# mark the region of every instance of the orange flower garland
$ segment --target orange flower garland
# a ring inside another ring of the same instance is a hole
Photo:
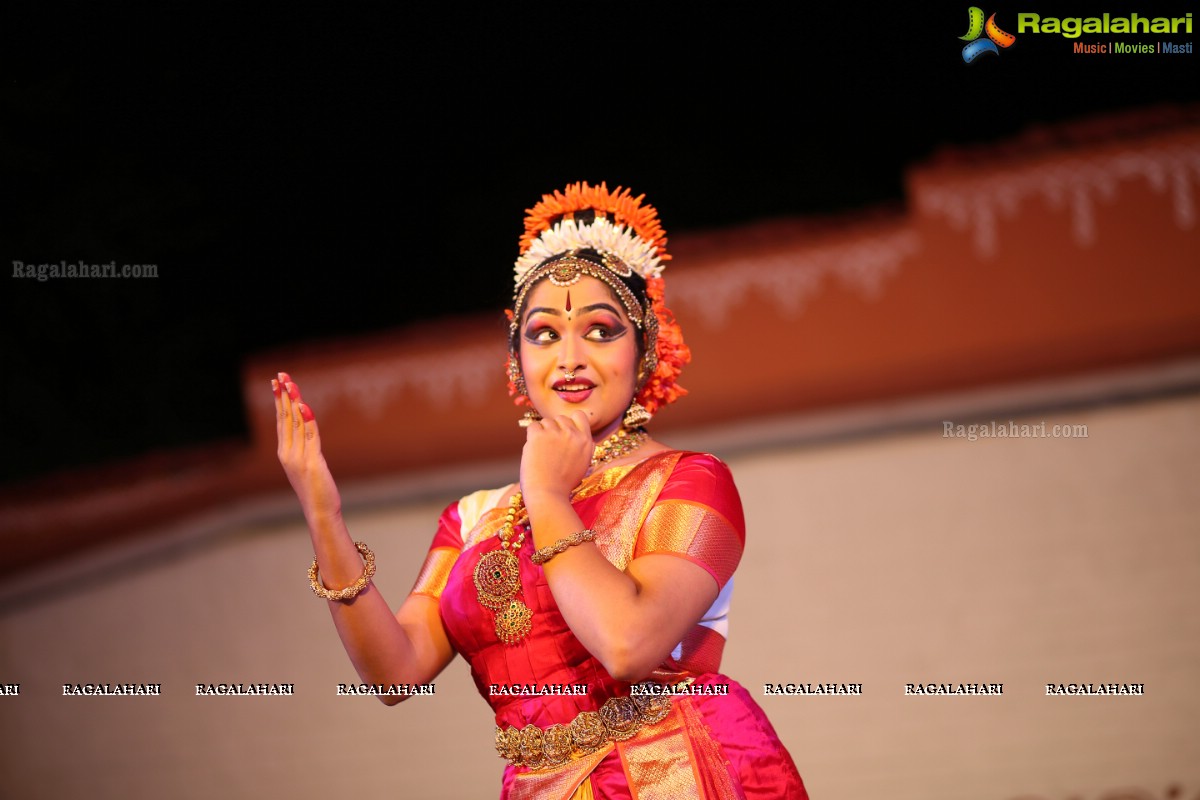
[[[575,211],[588,210],[602,211],[613,216],[616,222],[630,227],[642,239],[654,246],[660,259],[664,261],[670,260],[670,255],[666,251],[667,237],[657,217],[657,210],[651,205],[641,206],[644,195],[633,198],[630,190],[619,187],[613,192],[608,191],[604,182],[597,187],[589,186],[586,181],[567,186],[565,193],[557,191],[552,195],[544,195],[541,201],[527,211],[525,222],[525,232],[520,241],[520,253],[525,253],[542,232],[550,228],[553,222],[563,217],[570,218]]]
[[[647,294],[659,324],[656,346],[658,360],[654,372],[638,394],[637,401],[651,413],[655,413],[662,407],[687,394],[687,390],[675,382],[685,364],[691,361],[690,350],[684,341],[681,329],[670,309],[665,305],[662,278],[652,278],[647,281]]]
[[[525,254],[541,234],[563,219],[572,219],[576,211],[595,210],[613,218],[615,224],[624,225],[644,241],[651,245],[660,261],[667,261],[671,257],[666,251],[667,238],[653,206],[641,204],[645,195],[633,197],[630,190],[619,187],[610,193],[604,182],[594,188],[584,181],[567,186],[566,190],[544,195],[539,203],[527,211],[524,233],[520,241],[520,253]],[[687,393],[676,381],[684,365],[690,362],[691,354],[683,339],[681,328],[664,300],[664,283],[661,277],[642,275],[646,279],[648,299],[658,322],[656,345],[657,366],[638,393],[637,401],[652,414]],[[512,377],[516,374],[514,356],[510,354],[506,363],[509,376],[508,389],[517,405],[532,405],[528,398],[520,392]],[[511,309],[505,311],[511,323],[514,314]]]

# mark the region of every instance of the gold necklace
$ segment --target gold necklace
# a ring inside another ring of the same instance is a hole
[[[515,644],[525,637],[531,629],[532,611],[516,595],[521,591],[519,559],[516,555],[524,541],[528,527],[523,525],[518,535],[516,530],[520,515],[524,511],[521,492],[517,491],[511,499],[505,520],[499,532],[500,548],[482,556],[474,569],[474,580],[480,604],[495,612],[495,630],[500,641],[506,644]],[[631,433],[622,429],[606,438],[595,448],[591,464],[592,468],[630,453],[639,448],[650,436],[640,428]]]

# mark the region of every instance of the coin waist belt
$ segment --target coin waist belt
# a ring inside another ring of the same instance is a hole
[[[536,770],[559,766],[579,757],[596,751],[611,741],[621,741],[631,738],[642,728],[667,718],[671,710],[671,696],[647,692],[609,698],[598,711],[581,711],[570,723],[551,725],[545,728],[531,723],[519,729],[511,725],[506,728],[495,727],[495,745],[499,755],[515,766],[525,766]],[[650,687],[657,687],[651,682],[646,682]]]

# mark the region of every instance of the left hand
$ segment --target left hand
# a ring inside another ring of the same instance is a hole
[[[527,439],[523,448],[520,472],[520,484],[523,496],[554,496],[567,498],[583,479],[591,465],[595,447],[587,415],[580,410],[568,416],[559,416],[533,423],[526,429]]]

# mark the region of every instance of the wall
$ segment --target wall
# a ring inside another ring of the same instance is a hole
[[[941,419],[1008,423],[1008,413],[979,414],[959,398],[930,414],[874,431],[860,423],[824,436],[795,436],[804,419],[761,420],[752,449],[726,449],[746,506],[750,539],[737,581],[725,669],[759,697],[816,797],[911,800],[1165,798],[1171,784],[1200,795],[1196,676],[1200,674],[1200,500],[1193,489],[1200,469],[1200,393],[1182,392],[1012,416],[1015,423],[1086,425],[1086,438],[945,439]],[[8,734],[0,765],[13,796],[138,798],[390,796],[425,798],[495,796],[501,764],[491,748],[491,717],[460,660],[436,681],[436,693],[389,709],[369,698],[336,697],[336,684],[355,680],[323,605],[310,595],[303,572],[311,556],[298,514],[266,501],[254,522],[208,521],[209,534],[163,536],[175,542],[6,603],[0,617],[0,675],[21,685],[21,696],[0,698],[0,721]],[[395,504],[377,486],[360,486],[348,523],[379,555],[377,586],[394,606],[407,591],[445,496]],[[62,682],[162,682],[160,698],[62,697]],[[195,697],[196,682],[295,683],[293,697]],[[1144,683],[1142,697],[1046,697],[1046,682]],[[905,697],[905,683],[1003,682],[1000,697]],[[763,697],[763,683],[862,683],[861,697]],[[687,447],[721,439],[720,430],[684,435]]]

